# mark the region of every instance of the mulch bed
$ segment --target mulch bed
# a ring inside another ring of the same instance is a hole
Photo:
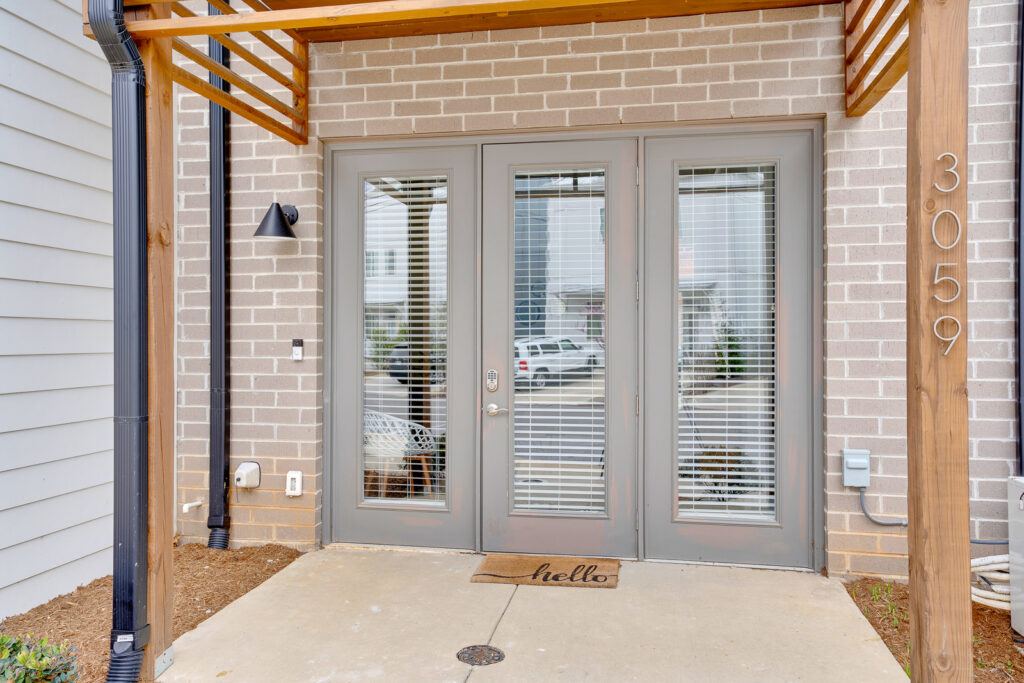
[[[175,638],[190,630],[291,563],[301,554],[297,551],[277,544],[228,550],[212,550],[202,545],[190,544],[175,547],[173,560],[174,578],[174,605],[173,628]],[[23,614],[12,616],[0,623],[0,633],[44,637],[53,642],[67,642],[76,648],[81,683],[104,682],[106,674],[112,613],[112,578],[108,576],[96,580],[68,594],[58,597]]]
[[[909,672],[910,634],[909,613],[909,590],[908,585],[866,578],[847,584],[847,589],[854,601],[905,670]],[[1024,656],[1015,647],[1012,640],[1009,613],[973,603],[973,628],[975,675],[975,683],[1005,683],[1009,681],[1024,681]]]

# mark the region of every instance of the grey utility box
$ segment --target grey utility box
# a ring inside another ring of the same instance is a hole
[[[1012,629],[1019,634],[1024,634],[1024,477],[1011,477],[1008,482],[1009,557],[1010,563],[1011,618]]]

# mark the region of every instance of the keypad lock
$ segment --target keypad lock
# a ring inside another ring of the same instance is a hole
[[[498,372],[494,369],[489,369],[486,373],[486,387],[489,392],[493,393],[498,390]]]

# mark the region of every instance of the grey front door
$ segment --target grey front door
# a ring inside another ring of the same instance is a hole
[[[813,324],[815,245],[812,189],[816,187],[814,131],[803,129],[758,133],[694,134],[668,138],[647,138],[645,153],[646,202],[645,305],[645,548],[647,557],[655,558],[812,567],[812,460],[815,441],[814,364],[819,355]]]
[[[476,310],[476,148],[456,147],[337,152],[333,155],[330,236],[333,254],[331,371],[327,376],[332,383],[332,540],[418,546],[474,548],[476,524]]]
[[[637,141],[633,139],[483,145],[482,332],[481,422],[482,444],[482,543],[486,551],[637,557],[636,500],[638,355],[637,350]]]

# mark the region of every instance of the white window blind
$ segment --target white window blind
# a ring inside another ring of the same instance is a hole
[[[364,498],[369,499],[401,499],[435,505],[445,500],[446,490],[447,250],[448,229],[447,180],[444,176],[368,177],[363,184],[364,333],[363,454]]]
[[[604,322],[605,314],[605,172],[599,169],[567,170],[520,172],[515,175],[514,274],[514,354],[515,394],[513,404],[514,452],[514,508],[527,510],[590,513],[605,510],[604,448],[605,428]]]
[[[775,256],[776,174],[774,165],[680,168],[677,175],[678,205],[678,370],[677,493],[678,515],[772,520],[776,512],[775,385]]]

